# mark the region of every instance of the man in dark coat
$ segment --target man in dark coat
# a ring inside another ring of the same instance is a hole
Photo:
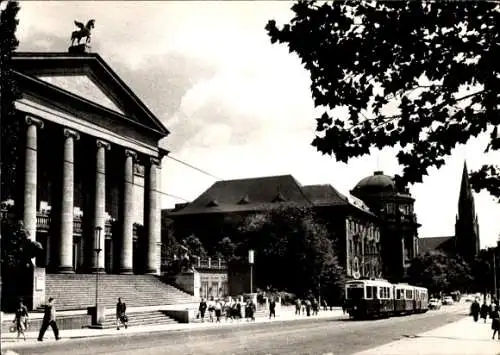
[[[477,322],[479,317],[480,309],[481,308],[476,298],[472,304],[470,310],[471,315],[472,315],[475,322]]]
[[[121,322],[124,326],[126,330],[128,326],[128,318],[126,314],[126,306],[125,302],[122,302],[121,298],[118,298],[118,301],[116,307],[116,316],[117,330],[120,330],[120,324]]]
[[[485,324],[486,322],[487,317],[491,310],[491,307],[487,305],[486,304],[484,301],[480,309],[480,316],[484,321]]]
[[[199,311],[200,317],[202,322],[204,322],[204,318],[207,307],[207,305],[206,301],[202,298],[202,299],[199,306]]]
[[[38,341],[43,341],[44,334],[50,325],[52,329],[56,340],[60,340],[59,334],[59,330],[56,323],[56,309],[54,304],[56,299],[50,297],[47,304],[45,306],[44,312],[44,316],[39,334]]]

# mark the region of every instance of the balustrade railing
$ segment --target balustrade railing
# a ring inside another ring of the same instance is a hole
[[[47,232],[50,228],[51,222],[51,218],[50,214],[38,212],[37,215],[37,231]],[[83,230],[83,226],[84,218],[79,216],[74,216],[74,235],[81,235]],[[108,219],[105,223],[105,234],[108,238],[112,235],[112,231],[113,221]],[[9,211],[1,208],[0,213],[0,219],[3,220],[9,218]],[[133,233],[137,237],[142,226],[140,225],[134,224]]]
[[[223,260],[219,258],[198,258],[194,263],[196,267],[200,268],[209,269],[221,269],[219,270],[227,269],[227,263]]]

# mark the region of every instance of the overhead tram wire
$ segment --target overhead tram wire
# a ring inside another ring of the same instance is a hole
[[[196,167],[179,159],[172,157],[170,154],[166,156],[166,157],[186,166],[195,170],[201,173],[211,177],[217,180],[225,180],[208,172],[202,169]]]

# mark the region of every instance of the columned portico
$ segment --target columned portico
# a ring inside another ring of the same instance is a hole
[[[124,155],[124,173],[123,196],[123,201],[121,215],[121,240],[120,249],[119,272],[122,274],[128,274],[133,273],[133,216],[132,212],[133,206],[133,174],[134,176],[133,168],[134,162],[137,158],[136,152],[125,148]]]
[[[96,142],[96,162],[95,191],[94,214],[93,228],[95,232],[98,228],[103,232],[102,236],[98,236],[96,232],[92,234],[93,239],[92,246],[97,247],[103,251],[105,250],[105,239],[104,235],[105,227],[105,213],[106,191],[106,151],[111,149],[110,143],[98,139]],[[91,271],[96,272],[104,272],[105,264],[105,251],[96,255],[98,253],[92,253],[92,258]]]
[[[74,141],[80,138],[79,133],[65,127],[64,132],[63,169],[62,188],[61,226],[60,231],[61,238],[60,242],[58,271],[64,273],[70,273],[74,272],[73,263],[73,242],[74,220]]]
[[[26,122],[26,135],[25,158],[24,191],[24,206],[23,213],[24,225],[28,233],[30,239],[36,240],[36,231],[37,221],[36,217],[37,207],[37,138],[37,132],[38,128],[43,128],[43,121],[27,116],[25,120]]]

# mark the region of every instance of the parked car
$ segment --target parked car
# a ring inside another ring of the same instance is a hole
[[[442,304],[445,305],[453,305],[454,303],[454,301],[452,297],[450,296],[445,296],[443,299]]]
[[[475,298],[475,296],[473,295],[466,295],[464,298],[465,302],[473,302]]]
[[[441,308],[441,304],[442,305],[440,300],[435,298],[433,298],[429,300],[428,308],[432,310],[437,310]]]

